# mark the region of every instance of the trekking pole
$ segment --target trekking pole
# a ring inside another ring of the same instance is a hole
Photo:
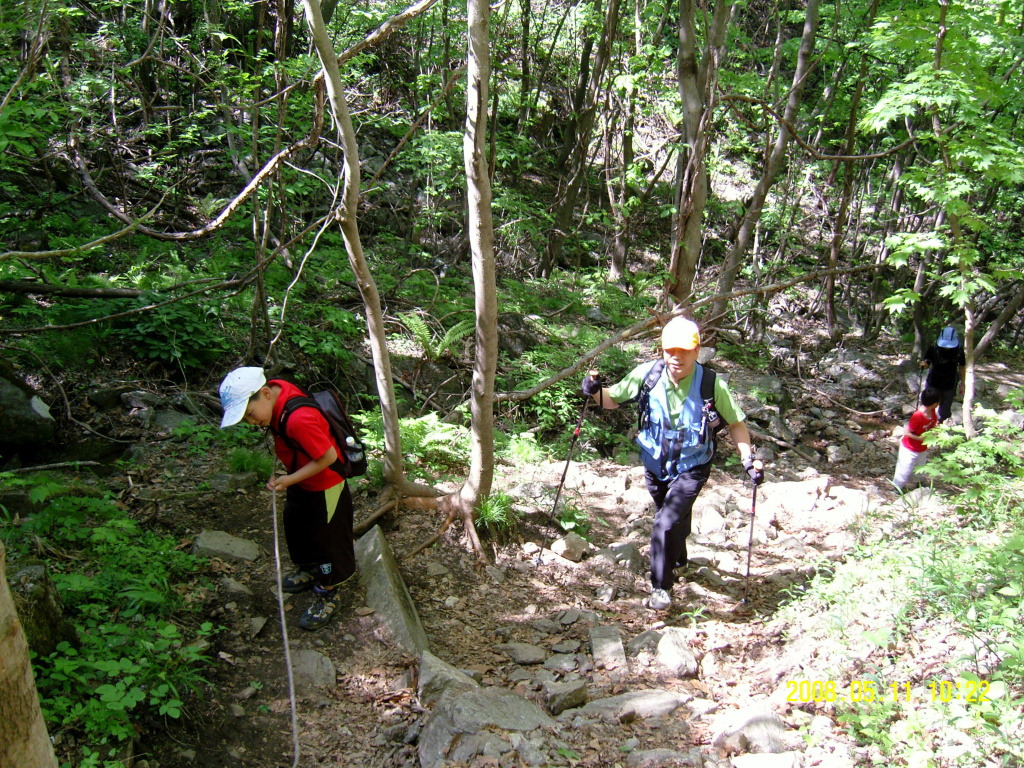
[[[743,602],[745,605],[748,601],[750,572],[754,526],[754,520],[756,509],[756,500],[758,487],[757,484],[752,482],[753,490],[750,514],[750,518],[747,559],[745,583]]]
[[[549,514],[549,521],[552,525],[556,525],[556,520],[555,515],[563,486],[566,478],[571,461],[574,449],[579,436],[584,418],[591,400],[591,396],[585,396],[584,403],[575,429],[572,436],[569,448],[567,460],[557,488],[552,508]],[[537,555],[537,563],[540,564],[541,554],[544,548],[543,545]]]
[[[274,552],[276,568],[277,590],[279,612],[289,693],[293,742],[293,761],[292,768],[297,768],[300,760],[300,746],[296,704],[295,685],[285,615],[285,609],[283,599],[283,590],[277,515],[276,491],[271,491],[271,506],[273,525]]]
[[[591,399],[588,395],[585,399],[577,424],[572,436],[566,463],[557,489],[549,519],[554,522],[558,504],[571,461],[575,446],[579,436],[584,418]]]

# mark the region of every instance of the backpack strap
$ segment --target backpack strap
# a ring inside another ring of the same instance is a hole
[[[312,407],[319,411],[319,407],[312,398],[304,394],[300,396],[293,397],[284,404],[275,432],[289,447],[293,453],[293,460],[288,472],[292,473],[295,471],[296,457],[299,452],[308,455],[295,440],[290,437],[287,432],[287,422],[291,414],[300,407]]]
[[[313,397],[304,394],[293,397],[284,404],[278,423],[278,428],[275,432],[289,447],[293,453],[293,459],[288,473],[294,473],[297,468],[297,456],[300,452],[304,454],[312,461],[314,457],[310,456],[297,441],[288,436],[286,429],[287,420],[294,411],[302,407],[310,407],[320,412],[328,424],[328,429],[330,433],[330,422],[323,410]],[[335,461],[328,468],[342,476],[344,463],[341,451],[344,450],[340,447],[336,449],[338,455]]]
[[[662,358],[656,361],[645,377],[636,399],[638,406],[638,430],[641,431],[645,428],[646,424],[649,419],[648,407],[648,403],[651,391],[660,379],[665,367],[665,360]]]
[[[715,389],[717,374],[714,369],[704,365],[703,370],[700,391],[700,395],[703,402],[702,411],[702,440],[707,439],[714,440],[717,433],[725,424],[715,406]]]

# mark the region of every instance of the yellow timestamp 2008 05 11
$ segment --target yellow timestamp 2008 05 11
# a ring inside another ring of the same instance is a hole
[[[873,702],[886,700],[895,702],[900,701],[910,702],[914,700],[914,691],[909,681],[892,682],[885,687],[872,680],[853,680],[846,686],[831,680],[791,680],[786,683],[788,693],[785,701],[793,703],[828,702]],[[989,701],[988,694],[991,684],[985,680],[961,680],[932,681],[926,688],[931,691],[931,700],[944,702],[959,701],[974,703]]]

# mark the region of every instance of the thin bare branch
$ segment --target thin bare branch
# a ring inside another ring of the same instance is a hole
[[[677,315],[689,314],[700,307],[717,301],[728,300],[752,294],[770,294],[798,284],[818,279],[830,275],[844,275],[876,270],[882,266],[877,263],[855,267],[831,270],[819,270],[808,273],[798,278],[761,287],[737,290],[724,295],[709,296],[687,305],[682,306],[671,312],[654,314],[650,317],[638,322],[606,340],[581,356],[577,362],[537,384],[529,389],[495,394],[495,401],[507,401],[516,402],[528,399],[552,385],[557,383],[585,368],[602,353],[613,346],[626,340],[639,336]]]

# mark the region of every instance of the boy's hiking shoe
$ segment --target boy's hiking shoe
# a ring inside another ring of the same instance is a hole
[[[316,587],[313,602],[299,620],[299,626],[308,630],[316,630],[326,625],[334,613],[338,605],[337,590],[322,590]]]
[[[644,605],[653,610],[667,610],[671,605],[671,597],[668,591],[663,589],[652,589],[650,596],[644,600]]]
[[[315,580],[314,574],[305,570],[300,570],[295,573],[289,575],[283,578],[282,583],[282,590],[286,593],[298,593],[304,591],[313,587]]]

